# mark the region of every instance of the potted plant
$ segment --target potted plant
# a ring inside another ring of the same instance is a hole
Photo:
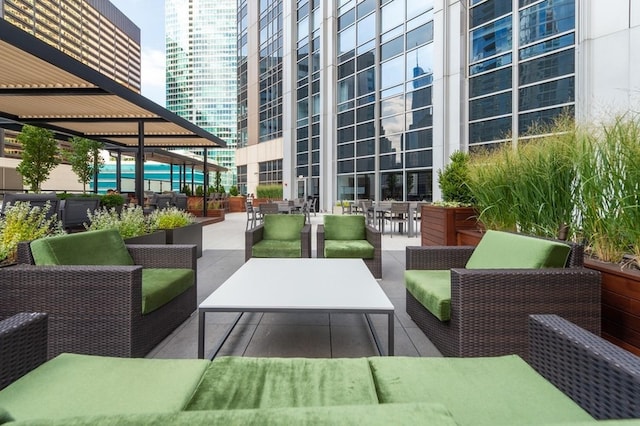
[[[246,197],[239,194],[238,188],[234,185],[230,187],[229,192],[230,197],[229,198],[229,210],[231,213],[238,212],[245,212],[246,206]]]
[[[117,229],[127,244],[166,244],[166,238],[164,230],[159,230],[153,227],[145,217],[142,206],[125,207],[119,214],[115,208],[108,209],[104,207],[88,215],[91,223],[85,224],[86,230]]]
[[[47,213],[51,205],[47,202],[44,207],[31,207],[30,202],[17,202],[13,205],[5,206],[4,213],[0,218],[0,265],[5,266],[15,264],[16,258],[18,243],[22,241],[29,241],[50,236],[65,234],[61,222],[57,220],[55,216],[47,218]]]
[[[194,215],[188,212],[179,209],[175,207],[160,209],[154,211],[148,216],[148,220],[152,228],[165,231],[166,240],[166,244],[192,244],[197,246],[197,257],[202,257],[202,224],[196,221]]]
[[[474,198],[468,186],[470,157],[467,153],[456,151],[450,157],[450,163],[438,172],[439,182],[443,201],[421,206],[421,245],[458,245],[458,230],[478,229],[477,212],[473,206]]]

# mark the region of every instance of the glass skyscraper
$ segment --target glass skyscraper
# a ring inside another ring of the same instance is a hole
[[[237,30],[236,26],[237,10],[236,0],[165,0],[166,60],[166,108],[223,139],[227,144],[227,148],[208,150],[208,158],[216,164],[228,168],[229,172],[222,173],[222,184],[227,192],[236,182],[235,150],[237,142]],[[200,155],[204,154],[202,150],[191,150]]]
[[[640,42],[640,23],[630,0],[612,4],[590,0],[464,0],[460,1],[410,0],[238,0],[238,32],[239,130],[242,140],[237,153],[238,175],[250,193],[259,183],[282,182],[285,197],[316,196],[322,210],[330,210],[337,200],[369,199],[422,200],[440,199],[437,174],[455,150],[474,152],[507,142],[515,144],[535,136],[536,124],[544,124],[563,113],[584,121],[597,120],[604,112],[638,110],[640,75],[633,51]]]

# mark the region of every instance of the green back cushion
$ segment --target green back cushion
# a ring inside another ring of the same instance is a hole
[[[282,240],[287,241],[300,240],[300,233],[305,223],[305,216],[296,214],[279,214],[275,215],[265,215],[264,220],[264,230],[263,239],[270,240]]]
[[[323,217],[324,223],[325,240],[366,240],[365,223],[365,217],[361,215],[327,215]]]
[[[43,419],[52,419],[88,415],[98,415],[175,412],[182,410],[199,383],[202,376],[209,364],[207,360],[179,360],[115,358],[73,354],[61,354],[21,378],[0,392],[0,406],[5,408],[16,420]]]
[[[192,269],[174,268],[144,268],[142,271],[142,315],[147,314],[163,306],[194,285],[194,272]]]
[[[588,414],[568,397],[541,376],[519,357],[511,355],[503,357],[481,358],[413,358],[383,357],[369,358],[379,398],[381,403],[412,402],[425,401],[442,404],[449,409],[454,419],[461,425],[500,425],[529,424],[544,425],[575,421],[593,420]]]
[[[451,302],[451,274],[450,270],[406,270],[404,274],[406,287],[413,297],[435,316],[442,321],[446,321],[450,320]]]
[[[211,410],[343,405],[370,404],[378,404],[378,399],[367,360],[363,358],[355,359],[260,358],[242,357],[222,357],[214,359],[203,378],[202,382],[188,405],[186,410]]]
[[[567,244],[511,233],[489,230],[485,234],[473,252],[466,265],[466,269],[476,269],[549,268],[561,268],[565,266],[571,249]]]
[[[102,416],[90,416],[40,421],[35,424],[45,426],[87,426],[104,425],[115,426],[170,425],[175,426],[214,425],[254,425],[258,426],[305,425],[321,426],[350,425],[386,426],[390,425],[411,426],[427,423],[432,426],[453,426],[457,424],[445,407],[439,404],[417,403],[404,404],[352,405],[325,407],[295,407],[264,409],[218,410],[202,411],[184,411],[176,413],[156,413]]]
[[[32,253],[36,265],[134,265],[133,260],[127,250],[123,240],[118,231],[112,230],[102,230],[81,232],[35,240],[30,243]]]

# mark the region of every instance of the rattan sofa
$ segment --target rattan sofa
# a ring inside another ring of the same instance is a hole
[[[583,267],[583,247],[579,244],[567,243],[571,248],[564,268],[528,269],[466,269],[465,266],[475,248],[471,246],[423,246],[406,248],[406,270],[451,270],[451,281],[450,320],[442,321],[423,306],[410,291],[406,289],[406,311],[417,325],[444,355],[458,357],[493,356],[516,353],[526,359],[528,352],[526,329],[527,316],[531,314],[558,314],[595,334],[600,335],[600,273]]]
[[[41,361],[33,364],[34,371],[0,393],[0,406],[5,422],[12,416],[19,422],[54,425],[139,424],[361,424],[384,425],[388,424],[489,425],[588,425],[606,419],[620,419],[613,424],[640,424],[640,407],[636,399],[640,392],[640,358],[631,354],[555,315],[535,315],[528,318],[531,353],[529,365],[514,356],[477,359],[459,359],[392,357],[376,357],[356,359],[285,359],[224,357],[211,362],[203,360],[122,360],[66,354],[39,367]],[[24,350],[36,351],[46,346],[46,333],[34,334],[17,325],[12,331],[25,345],[10,345],[11,358],[21,359]],[[254,374],[267,368],[273,374]],[[6,328],[0,322],[0,338]]]
[[[30,371],[36,368],[47,360],[47,315],[43,313],[34,313],[22,312],[0,321],[0,389],[4,388]]]
[[[133,259],[134,265],[121,266],[105,265],[35,265],[29,243],[19,243],[17,265],[0,269],[0,280],[3,288],[0,294],[0,318],[5,318],[20,312],[29,311],[45,312],[49,315],[48,328],[48,357],[52,358],[60,353],[65,352],[123,357],[143,357],[189,317],[196,309],[197,270],[196,245],[127,245],[126,249]],[[192,286],[162,306],[146,314],[142,314],[142,268],[184,268],[193,270],[194,281]]]

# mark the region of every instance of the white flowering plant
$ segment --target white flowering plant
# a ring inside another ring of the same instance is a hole
[[[84,223],[85,229],[90,230],[117,229],[122,237],[124,239],[147,234],[153,232],[157,229],[145,216],[141,206],[135,206],[131,207],[125,207],[119,214],[114,207],[109,209],[104,207],[94,212],[88,211],[89,223]]]

